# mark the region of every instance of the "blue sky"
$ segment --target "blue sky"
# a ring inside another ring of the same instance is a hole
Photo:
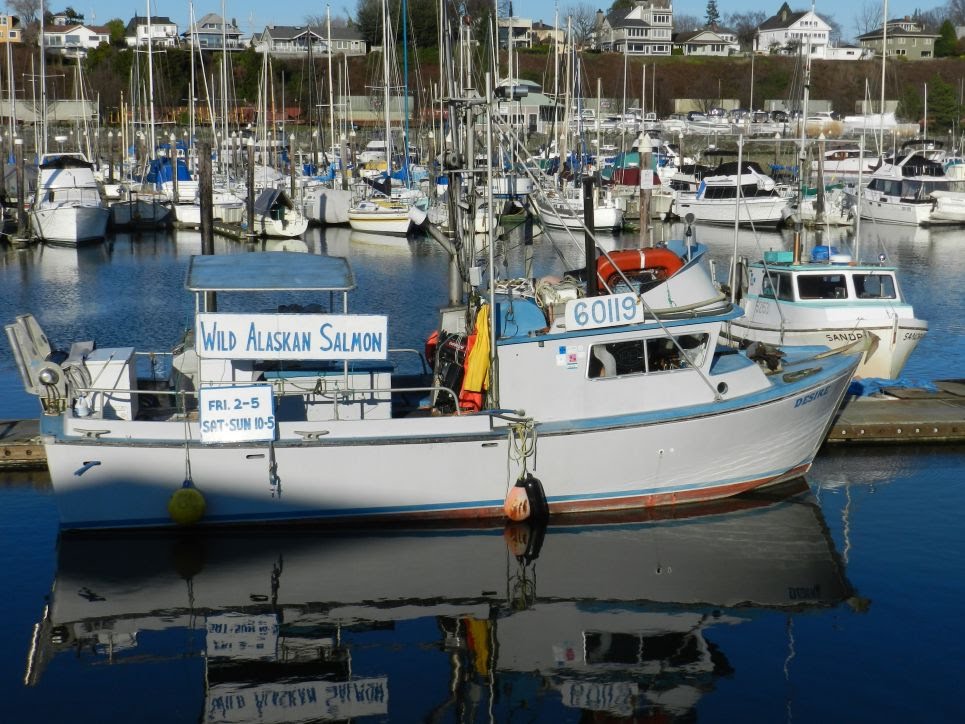
[[[317,0],[290,0],[280,3],[273,3],[262,0],[226,0],[226,15],[236,19],[241,30],[246,33],[261,29],[267,24],[300,24],[307,14],[325,14],[326,4]],[[56,11],[71,4],[78,12],[86,14],[89,21],[101,23],[115,17],[128,20],[135,11],[144,15],[146,8],[145,0],[65,0],[56,0],[49,7]],[[557,5],[562,17],[566,8],[585,4],[606,10],[612,0],[603,4],[589,0],[515,0],[515,15],[552,23]],[[837,21],[848,39],[856,34],[854,19],[861,7],[879,5],[879,0],[849,0],[845,1],[816,0],[815,7],[818,14],[832,17]],[[761,9],[769,15],[777,11],[784,0],[717,0],[718,9],[723,17],[735,12],[745,12]],[[170,17],[181,26],[187,25],[189,0],[154,0],[152,12]],[[944,5],[943,0],[889,0],[889,17],[913,14],[916,8],[927,10]],[[707,0],[675,0],[673,12],[702,18],[706,15]],[[330,3],[332,17],[344,16],[346,10],[354,15],[356,0],[335,0]],[[220,0],[196,0],[195,13],[199,17],[209,12],[220,12]],[[810,8],[810,0],[789,0],[792,9]]]

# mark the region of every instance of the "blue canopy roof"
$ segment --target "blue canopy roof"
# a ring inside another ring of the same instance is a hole
[[[218,255],[193,256],[190,260],[185,288],[193,292],[212,291],[326,291],[345,292],[353,290],[356,285],[353,272],[346,258],[280,251]]]

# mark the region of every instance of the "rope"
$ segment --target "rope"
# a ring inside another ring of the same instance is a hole
[[[530,419],[520,421],[512,423],[508,428],[509,446],[509,453],[507,459],[507,491],[510,486],[511,474],[511,463],[515,461],[520,470],[517,480],[525,478],[528,472],[527,459],[536,457],[537,435],[534,421]]]

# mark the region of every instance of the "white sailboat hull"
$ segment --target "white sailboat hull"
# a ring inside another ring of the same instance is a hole
[[[140,198],[135,200],[114,202],[111,206],[111,222],[115,227],[126,228],[156,228],[167,226],[171,220],[172,210],[169,204],[161,200]]]

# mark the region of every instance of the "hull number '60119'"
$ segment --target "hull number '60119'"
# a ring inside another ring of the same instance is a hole
[[[566,329],[589,329],[638,323],[643,322],[643,308],[635,293],[615,294],[567,301],[565,312]]]

